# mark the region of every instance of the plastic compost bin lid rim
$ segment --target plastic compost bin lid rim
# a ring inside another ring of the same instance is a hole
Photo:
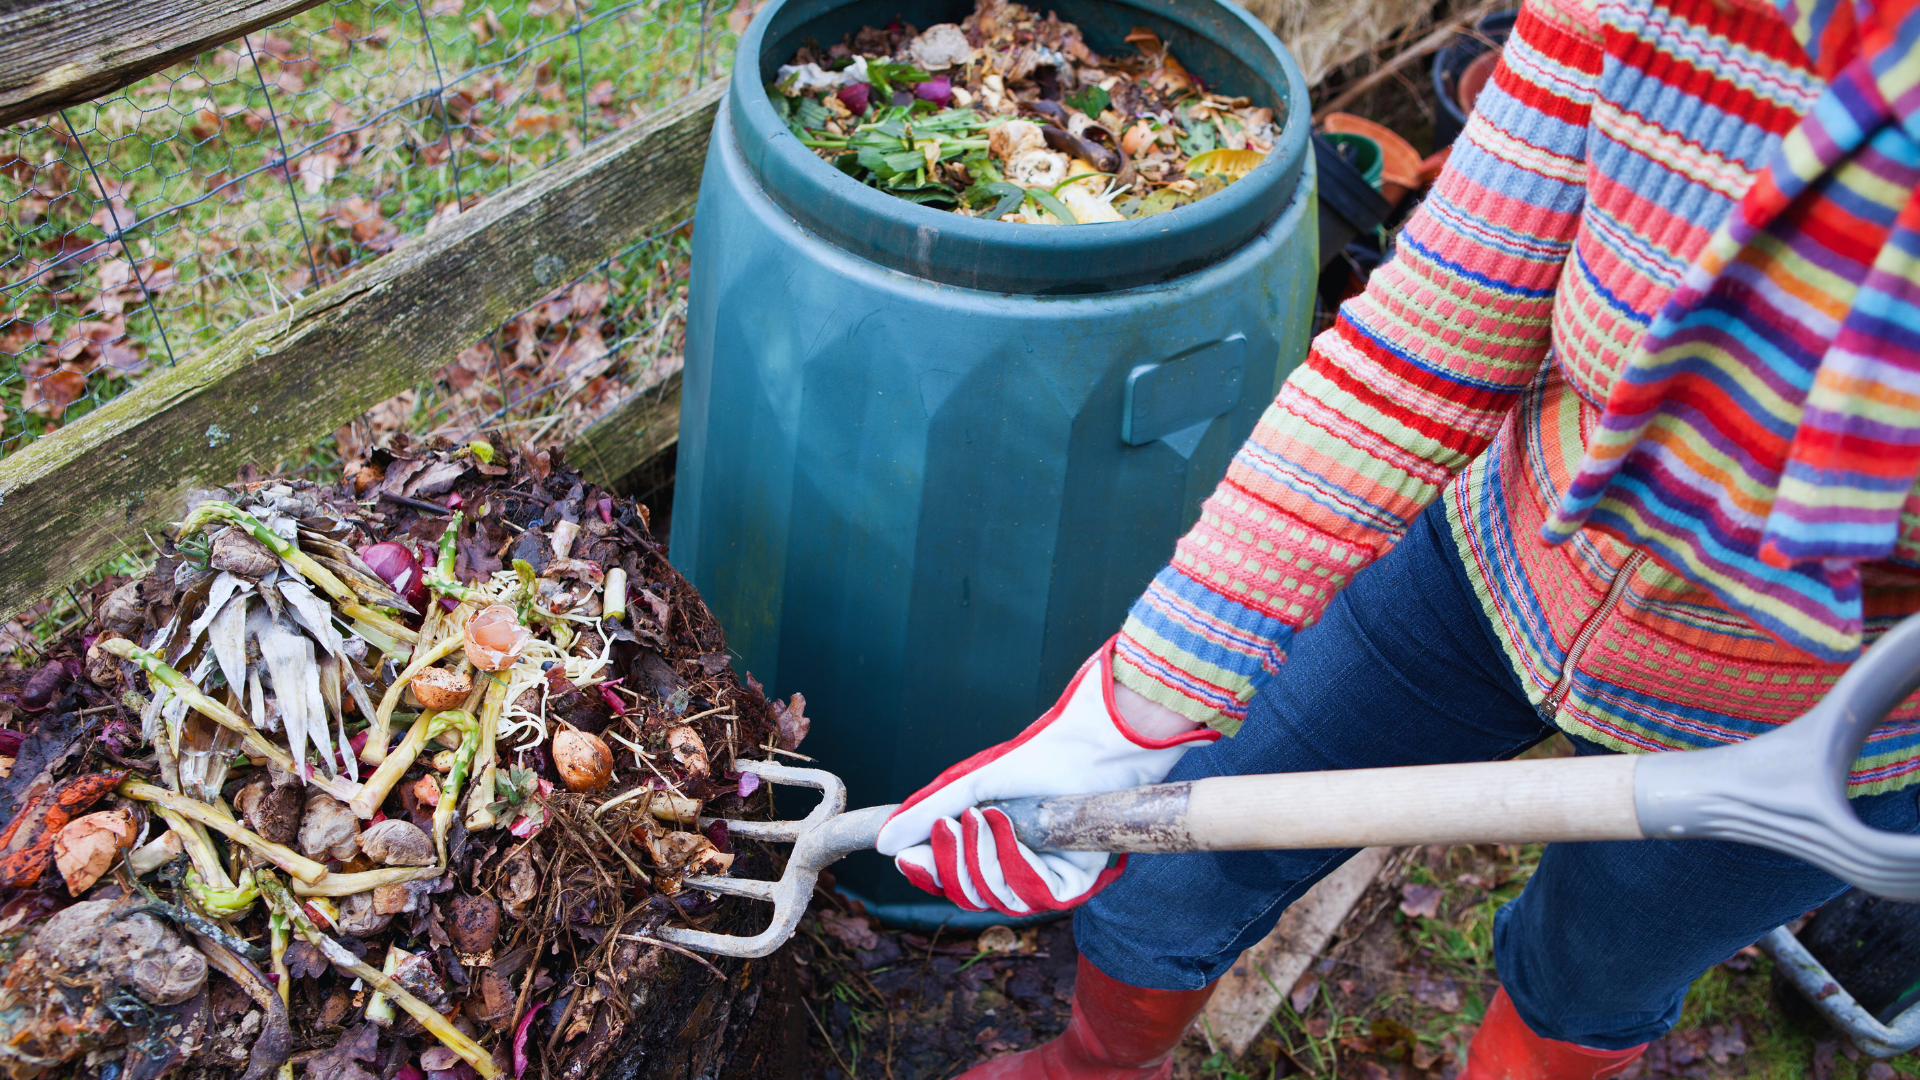
[[[874,189],[844,174],[803,146],[775,113],[760,78],[769,30],[789,8],[805,7],[800,26],[855,0],[774,0],[759,13],[740,42],[726,106],[738,153],[772,200],[808,230],[848,252],[890,268],[939,282],[992,292],[1050,295],[1090,294],[1160,284],[1216,263],[1243,247],[1274,221],[1295,196],[1311,147],[1309,94],[1296,61],[1269,29],[1237,6],[1220,0],[1125,0],[1120,6],[1138,8],[1213,41],[1274,90],[1274,81],[1261,73],[1261,62],[1277,63],[1288,113],[1269,157],[1245,177],[1217,193],[1162,214],[1126,222],[1060,226],[989,221],[932,209]]]

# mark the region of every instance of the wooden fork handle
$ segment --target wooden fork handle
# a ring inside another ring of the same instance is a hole
[[[1603,756],[1212,778],[1098,794],[1009,800],[987,804],[1007,812],[1021,841],[1036,851],[1172,852],[1206,850],[1302,849],[1445,843],[1503,843],[1643,839],[1636,811],[1633,754]]]

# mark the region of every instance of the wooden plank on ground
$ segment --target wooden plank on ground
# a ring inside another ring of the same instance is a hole
[[[212,47],[221,45],[317,5],[321,0],[197,0],[193,2],[129,2],[125,0],[0,0],[0,125],[9,124],[96,98]]]
[[[1217,1045],[1236,1057],[1245,1053],[1280,1008],[1294,984],[1326,946],[1391,855],[1392,847],[1368,847],[1317,883],[1284,913],[1272,933],[1247,951],[1222,979],[1200,1020]]]
[[[417,237],[353,275],[302,299],[278,314],[249,322],[203,352],[154,375],[89,415],[0,462],[0,617],[9,616],[59,589],[123,549],[137,549],[142,532],[180,513],[188,489],[229,481],[245,461],[270,466],[374,404],[429,377],[464,347],[617,251],[685,218],[692,210],[716,106],[725,91],[719,82],[490,198],[433,234]]]
[[[569,444],[565,452],[566,461],[593,482],[613,490],[620,490],[624,479],[677,441],[682,370],[681,357],[665,358],[647,376],[643,385]]]

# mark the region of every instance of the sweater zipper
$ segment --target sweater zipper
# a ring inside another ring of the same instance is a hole
[[[1646,557],[1646,551],[1635,549],[1623,563],[1611,582],[1601,605],[1583,626],[1567,651],[1557,682],[1543,702],[1544,711],[1550,718],[1556,713],[1571,689],[1576,666],[1626,591],[1636,570]]]

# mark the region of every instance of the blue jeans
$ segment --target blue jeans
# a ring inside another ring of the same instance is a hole
[[[1297,637],[1289,660],[1255,698],[1240,734],[1188,753],[1167,778],[1173,782],[1213,776],[1411,765],[1511,758],[1555,730],[1526,699],[1466,578],[1440,504],[1418,518],[1405,540],[1338,595],[1319,624]],[[1839,879],[1789,856],[1726,841],[1553,843],[1521,895],[1498,911],[1494,932],[1496,971],[1523,1020],[1539,1035],[1601,1049],[1623,1049],[1659,1038],[1678,1020],[1685,991],[1696,977],[1773,929],[1832,899],[1846,887]],[[1244,950],[1269,934],[1284,909],[1353,853],[1353,849],[1134,856],[1121,877],[1077,912],[1075,929],[1078,948],[1104,973],[1134,986],[1194,990],[1221,976]],[[1920,832],[1916,792],[1909,790],[1853,800],[1861,819],[1876,828]],[[1575,738],[1581,754],[1610,752]]]

